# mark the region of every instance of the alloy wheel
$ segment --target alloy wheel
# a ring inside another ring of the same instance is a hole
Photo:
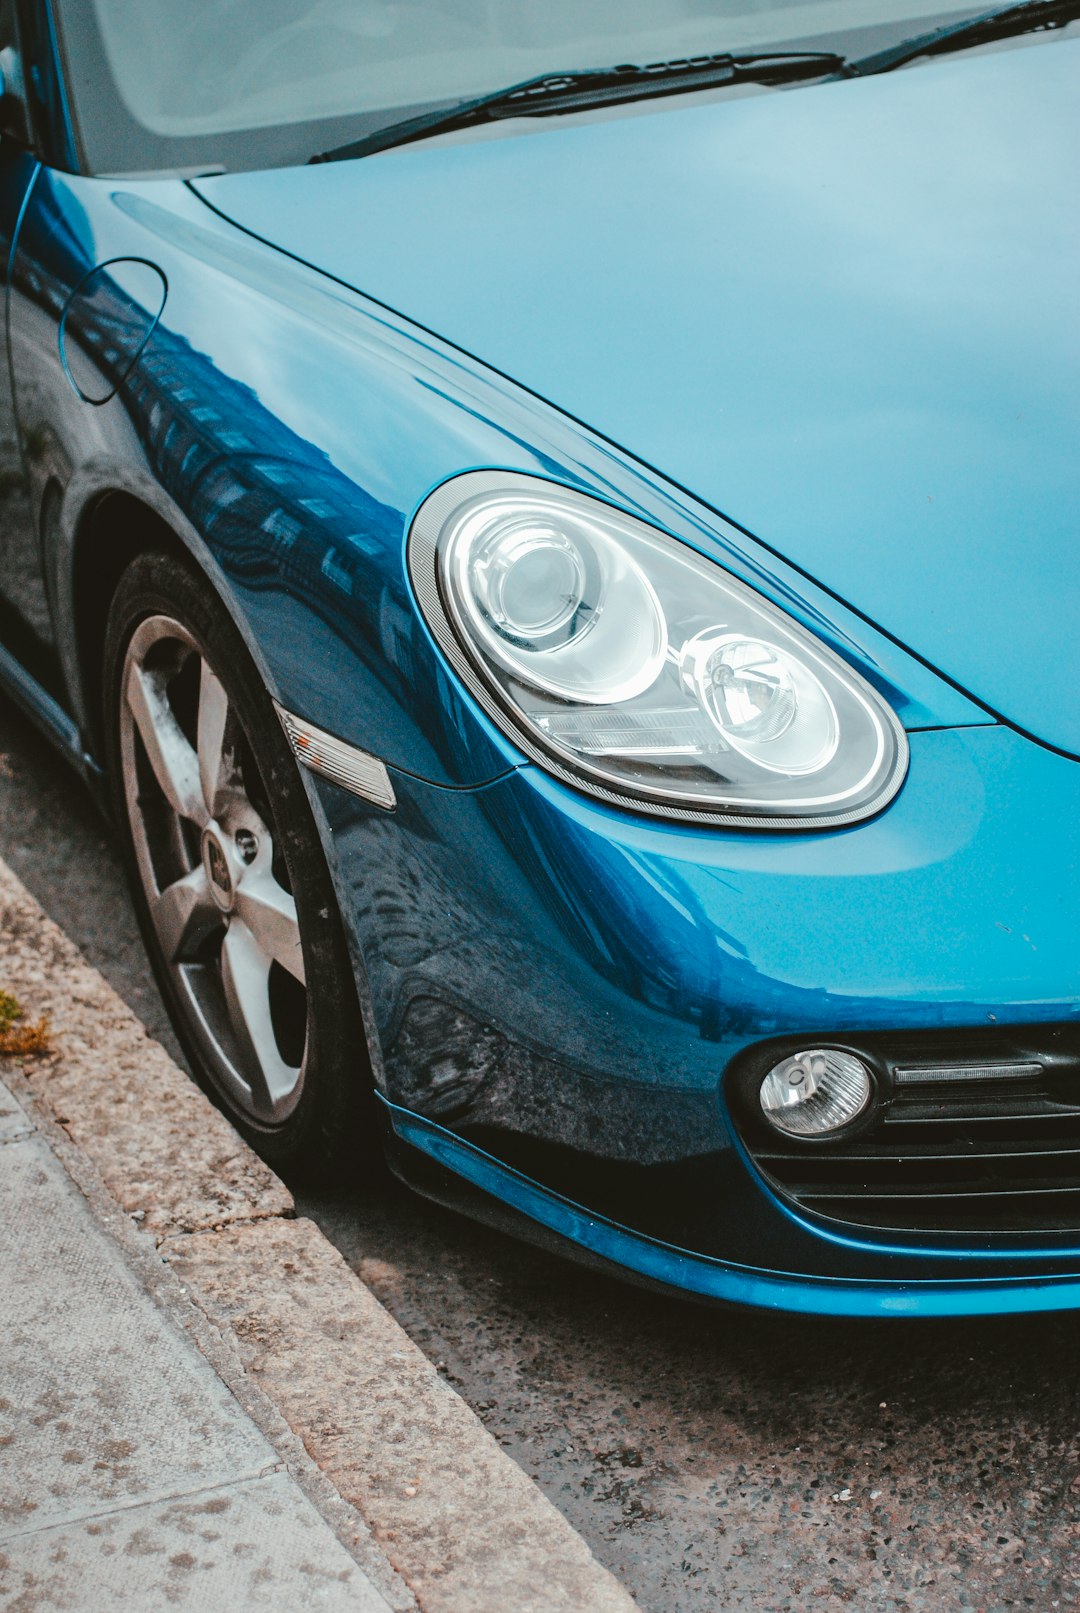
[[[304,959],[294,897],[256,757],[222,681],[190,631],[170,616],[144,617],[129,640],[121,676],[119,736],[123,788],[137,866],[151,925],[196,1047],[215,1086],[251,1121],[262,1128],[281,1125],[295,1107],[302,1092],[307,1031],[307,995]]]

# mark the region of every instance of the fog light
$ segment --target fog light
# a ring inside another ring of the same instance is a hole
[[[869,1072],[861,1060],[849,1053],[834,1050],[812,1049],[787,1057],[769,1071],[762,1083],[759,1096],[763,1112],[773,1127],[790,1135],[808,1137],[823,1136],[846,1127],[868,1107],[872,1092]]]

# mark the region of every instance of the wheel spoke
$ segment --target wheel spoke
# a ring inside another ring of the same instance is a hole
[[[271,1112],[276,1101],[292,1092],[298,1073],[282,1060],[278,1048],[271,1015],[269,989],[270,959],[242,920],[234,916],[223,941],[221,959],[222,980],[232,1028],[240,1049],[243,1075],[248,1079],[254,1106],[265,1113]]]
[[[236,911],[267,957],[274,960],[302,984],[306,984],[304,964],[295,901],[273,877],[269,869],[258,871],[252,869],[236,890]]]
[[[180,727],[166,697],[163,682],[132,660],[128,665],[124,695],[156,780],[170,805],[177,814],[201,827],[208,821],[203,798],[196,754]]]
[[[165,888],[151,905],[154,925],[166,957],[172,962],[181,962],[192,955],[206,936],[222,925],[222,918],[212,897],[205,872],[201,864],[187,875]]]
[[[235,766],[232,746],[228,743],[227,732],[229,724],[230,710],[225,689],[204,658],[201,662],[197,736],[198,764],[203,798],[210,818],[219,816],[223,797],[233,777]]]

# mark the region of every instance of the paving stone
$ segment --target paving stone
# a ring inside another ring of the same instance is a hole
[[[33,1134],[34,1127],[22,1108],[4,1086],[0,1085],[0,1144],[20,1140]]]
[[[276,1454],[193,1344],[161,1311],[139,1283],[119,1249],[94,1222],[84,1199],[41,1137],[4,1145],[0,1178],[0,1292],[3,1316],[0,1381],[0,1542],[23,1529],[84,1517],[100,1510],[257,1475],[277,1462]]]
[[[234,1613],[234,1609],[324,1610],[330,1613],[389,1613],[389,1606],[287,1470],[277,1453],[173,1314],[157,1305],[120,1246],[107,1235],[42,1133],[3,1143],[0,1155],[0,1607],[6,1613],[46,1613],[53,1608],[88,1613],[122,1605],[127,1613]],[[22,1113],[0,1084],[0,1118]]]
[[[0,1608],[38,1613],[101,1613],[113,1607],[131,1613],[255,1613],[385,1613],[385,1603],[287,1475],[277,1474],[227,1488],[116,1511],[33,1532],[0,1547]]]

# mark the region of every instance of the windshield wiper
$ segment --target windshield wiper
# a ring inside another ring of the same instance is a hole
[[[830,51],[814,52],[774,52],[740,55],[726,53],[642,66],[630,65],[545,75],[378,129],[349,143],[311,157],[312,164],[366,156],[433,135],[492,120],[578,110],[707,88],[748,82],[778,84],[840,72],[845,68],[844,58]]]
[[[1040,29],[1059,28],[1080,17],[1080,0],[1022,0],[1022,2],[999,7],[915,36],[894,46],[849,64],[844,76],[855,77],[868,76],[889,71],[919,57],[968,47]]]

